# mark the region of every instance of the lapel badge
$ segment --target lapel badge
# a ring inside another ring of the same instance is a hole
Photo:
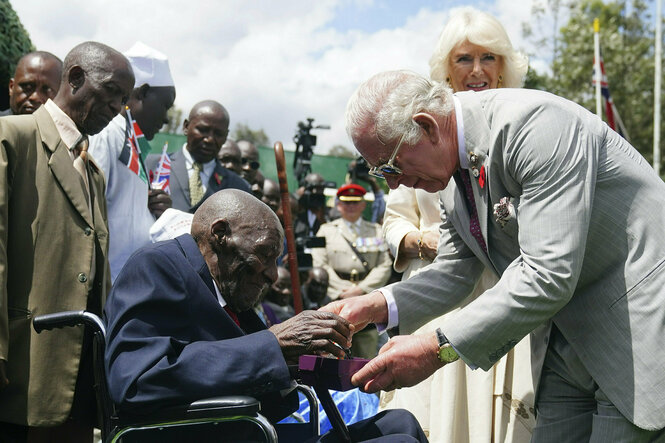
[[[485,168],[483,164],[480,169],[479,180],[479,184],[481,188],[482,189],[483,189],[485,184],[486,178]]]
[[[493,213],[495,217],[495,221],[501,225],[503,228],[509,220],[517,218],[516,217],[515,209],[509,197],[504,197],[499,200],[499,203],[495,204],[493,208]]]
[[[471,152],[469,154],[469,160],[472,176],[473,174],[474,178],[478,178],[479,177],[479,173],[477,165],[479,160],[477,155],[475,153]]]

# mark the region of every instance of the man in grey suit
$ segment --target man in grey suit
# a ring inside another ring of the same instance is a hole
[[[229,115],[226,109],[216,101],[206,100],[196,104],[191,110],[188,117],[183,123],[183,129],[188,141],[180,150],[170,154],[171,162],[171,171],[170,186],[172,202],[172,208],[192,213],[210,196],[220,190],[230,188],[251,192],[250,185],[238,175],[222,166],[217,159],[217,155],[227,138],[229,125]],[[160,154],[151,154],[146,159],[146,168],[154,171],[159,163]]]
[[[404,70],[378,74],[359,87],[347,106],[347,129],[356,147],[373,167],[370,172],[385,178],[392,189],[400,184],[439,193],[442,210],[441,238],[436,261],[420,275],[359,298],[337,301],[323,308],[343,315],[359,328],[370,322],[399,328],[399,334],[408,334],[429,320],[456,307],[470,293],[485,266],[500,276],[500,282],[450,318],[434,335],[396,336],[385,345],[379,356],[354,375],[353,382],[368,391],[389,390],[418,383],[447,363],[461,358],[470,366],[487,370],[529,332],[540,330],[540,338],[533,337],[535,373],[539,378],[536,427],[533,442],[622,441],[662,441],[665,437],[665,291],[665,242],[661,233],[665,220],[665,185],[638,152],[594,115],[572,102],[541,91],[497,89],[480,93],[465,92],[454,95],[448,87]]]

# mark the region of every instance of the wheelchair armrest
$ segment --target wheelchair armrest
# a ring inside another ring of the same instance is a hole
[[[238,396],[224,396],[198,400],[190,404],[172,406],[168,406],[147,414],[128,413],[119,410],[117,416],[112,419],[114,426],[118,427],[137,426],[156,423],[198,419],[211,419],[236,416],[256,416],[260,410],[260,402],[253,397],[237,395]]]
[[[260,410],[260,402],[253,397],[237,395],[239,396],[231,396],[217,397],[199,400],[192,403],[187,407],[186,414],[188,418],[196,418],[213,417],[233,415],[243,415],[252,416],[257,414]]]
[[[104,336],[105,330],[102,320],[95,314],[83,310],[79,311],[67,311],[41,315],[37,316],[33,319],[33,326],[36,332],[40,333],[45,330],[59,329],[66,327],[72,327],[84,324],[92,328],[93,332],[101,332]]]

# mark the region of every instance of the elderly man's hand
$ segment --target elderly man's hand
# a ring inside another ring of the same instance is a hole
[[[372,360],[354,375],[351,380],[354,385],[359,386],[364,392],[373,393],[382,390],[388,391],[414,385],[425,379],[444,365],[437,357],[439,347],[436,335],[432,334],[401,336],[392,337],[381,349],[378,356]]]
[[[287,364],[296,364],[300,355],[328,353],[341,358],[345,356],[344,350],[338,346],[349,348],[351,344],[351,338],[354,328],[348,321],[329,312],[311,311],[303,311],[303,312],[281,323],[271,326],[270,330],[276,336]]]
[[[332,312],[346,319],[355,326],[355,332],[359,331],[366,327],[367,323],[373,323],[386,324],[388,321],[388,309],[383,294],[377,290],[370,293],[359,297],[352,297],[336,301],[320,308],[319,311]]]
[[[155,218],[159,218],[163,213],[167,209],[172,207],[172,200],[169,194],[162,190],[156,189],[150,189],[148,199],[148,208]]]
[[[5,360],[0,359],[0,390],[1,390],[8,386],[9,382],[6,375],[6,364]]]

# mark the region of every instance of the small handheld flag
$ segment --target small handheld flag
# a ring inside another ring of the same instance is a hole
[[[168,142],[164,144],[162,152],[158,166],[151,183],[151,188],[164,190],[168,194],[170,194],[170,188],[169,184],[170,180],[171,160],[167,152],[168,148]]]

